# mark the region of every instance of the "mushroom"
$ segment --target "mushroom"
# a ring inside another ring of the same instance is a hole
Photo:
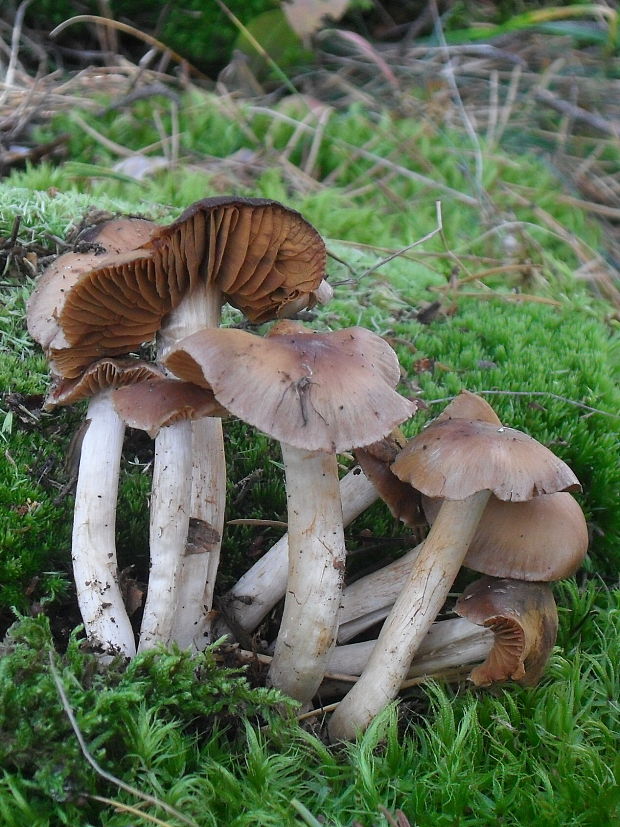
[[[170,636],[182,649],[192,647],[195,629],[200,620],[200,613],[195,607],[201,606],[204,595],[204,558],[213,551],[219,552],[221,536],[208,521],[196,516],[201,506],[201,501],[190,503],[190,494],[197,500],[197,476],[191,473],[192,456],[163,454],[160,440],[153,471],[152,496],[180,505],[175,518],[168,523],[168,534],[164,533],[156,521],[151,518],[151,564],[148,588],[142,623],[142,629],[153,629],[155,640],[162,629],[171,629]],[[211,391],[186,382],[160,377],[135,386],[124,387],[112,392],[112,402],[117,412],[129,426],[145,430],[156,439],[163,429],[174,426],[185,428],[189,425],[195,428],[203,418],[227,416],[228,412],[218,404]],[[180,441],[181,449],[190,445],[197,454],[200,450],[195,433],[192,440]],[[151,502],[151,515],[162,515],[158,502]],[[170,590],[178,596],[176,602],[169,600]],[[183,556],[178,555],[178,547],[184,543]],[[141,639],[142,649],[148,639]]]
[[[410,575],[385,622],[363,675],[337,708],[329,724],[330,737],[335,740],[353,738],[357,730],[365,728],[375,715],[394,698],[419,644],[442,605],[463,561],[485,507],[492,493],[502,500],[521,501],[546,493],[579,489],[579,483],[569,467],[538,442],[520,431],[478,419],[441,418],[412,440],[391,465],[395,474],[428,496],[445,498],[440,512],[414,562]]]
[[[523,502],[503,501],[494,496],[490,497],[465,558],[464,565],[477,572],[497,577],[505,577],[520,580],[549,582],[571,577],[582,563],[588,548],[588,529],[582,509],[570,493],[559,492],[538,496]],[[430,525],[435,522],[443,500],[423,497],[422,504]]]
[[[118,586],[115,541],[115,512],[124,425],[111,406],[108,389],[128,382],[141,381],[148,375],[160,372],[142,362],[103,360],[84,372],[80,356],[67,347],[67,362],[72,364],[73,381],[56,376],[45,405],[49,408],[91,397],[86,417],[87,429],[83,439],[77,485],[72,545],[72,554],[78,599],[88,637],[108,651],[119,651],[129,656],[135,652],[135,641]],[[64,336],[58,320],[68,293],[87,271],[106,262],[117,261],[149,238],[156,226],[152,222],[126,217],[104,222],[83,232],[78,241],[82,248],[87,245],[89,251],[67,253],[57,258],[39,279],[28,304],[27,323],[30,334],[43,348],[47,356]]]
[[[227,196],[201,200],[187,209],[178,220],[149,234],[137,250],[98,262],[72,280],[57,310],[58,332],[47,346],[54,371],[67,376],[76,376],[84,366],[102,354],[122,354],[157,335],[159,360],[175,340],[202,328],[218,325],[223,300],[241,309],[251,321],[264,321],[328,299],[331,291],[324,281],[325,247],[318,233],[300,214],[276,202]],[[203,572],[198,575],[198,556],[185,566],[181,561],[188,505],[180,500],[187,493],[173,485],[181,473],[189,473],[190,454],[193,458],[192,516],[212,526],[214,533],[222,535],[225,489],[225,469],[221,424],[211,417],[192,424],[185,422],[162,429],[156,441],[154,469],[177,466],[165,496],[153,495],[151,540],[156,558],[169,560],[172,547],[177,550],[177,563],[170,568],[171,581],[168,602],[175,605],[175,584],[198,576],[207,584],[198,603],[187,611],[201,615],[202,632],[193,627],[202,646],[208,633],[208,619],[220,548],[212,543],[210,553],[202,555]],[[161,621],[152,625],[157,612],[148,612],[148,621],[141,631],[141,648],[172,640],[175,633]],[[158,552],[159,543],[169,548],[165,555]]]
[[[504,502],[491,495],[462,565],[481,573],[502,577],[546,581],[562,579],[571,575],[580,565],[587,550],[588,538],[586,522],[580,507],[569,493],[558,493],[539,497],[523,503]],[[417,546],[395,561],[345,587],[337,640],[343,643],[386,617],[397,596],[419,550]],[[463,390],[437,419],[474,418],[491,423],[501,424],[492,409],[482,398]],[[404,496],[395,482],[413,492],[413,501],[417,501],[421,494],[378,465],[386,479],[380,494],[395,516],[402,512]],[[421,503],[428,520],[432,525],[443,500],[421,497]],[[356,450],[357,459],[364,460],[364,453]]]
[[[377,443],[355,451],[360,464],[345,475],[340,482],[340,494],[343,510],[343,527],[347,526],[375,502],[380,494],[385,500],[389,496],[383,487],[388,486],[394,493],[392,512],[408,524],[417,524],[420,519],[419,504],[411,496],[411,487],[398,480],[389,470],[389,464],[406,441],[401,432],[397,428],[393,433]],[[257,627],[265,616],[286,593],[288,562],[288,535],[285,535],[249,569],[220,601],[225,609],[225,613],[236,629],[251,633]],[[226,633],[224,620],[220,625],[221,632]],[[386,478],[389,471],[389,482]]]
[[[129,657],[136,653],[135,639],[119,586],[115,538],[116,508],[121,456],[125,425],[112,405],[111,394],[114,388],[133,383],[138,387],[146,380],[163,375],[156,366],[134,359],[103,359],[90,366],[77,380],[58,379],[51,389],[44,406],[48,409],[61,405],[67,405],[90,397],[82,438],[73,517],[72,558],[78,603],[89,642],[109,653],[119,652]]]
[[[177,274],[178,284],[187,276],[190,288],[161,325],[158,335],[158,359],[162,362],[175,342],[201,329],[218,327],[222,300],[228,300],[255,321],[276,316],[290,306],[311,305],[323,281],[326,248],[316,230],[297,213],[275,202],[259,199],[223,198],[208,199],[194,204],[150,242],[157,262]],[[170,468],[174,456],[179,467],[176,477],[187,471],[190,446],[193,459],[191,504],[189,514],[182,489],[171,483],[166,496],[153,498],[151,517],[151,547],[162,566],[150,571],[161,585],[154,603],[148,596],[140,636],[140,650],[171,640],[200,650],[210,639],[210,622],[216,573],[219,564],[220,542],[202,543],[190,557],[184,554],[190,518],[209,528],[211,538],[222,538],[225,497],[225,464],[221,424],[211,417],[192,423],[181,423],[161,430],[156,441],[154,475],[159,480],[158,468]]]
[[[529,581],[555,581],[571,576],[581,564],[588,548],[587,525],[581,508],[571,494],[563,492],[540,496],[525,502],[504,502],[491,495],[463,562],[464,566],[480,573]],[[339,621],[338,642],[343,643],[386,617],[397,597],[419,551],[420,546],[416,546],[401,557],[379,570],[361,578],[345,588]],[[430,524],[434,522],[443,500],[422,497],[422,504]]]
[[[457,601],[454,612],[471,622],[491,629],[494,634],[494,645],[484,661],[471,671],[470,680],[477,686],[487,686],[493,683],[513,679],[526,686],[535,685],[541,677],[556,640],[558,625],[558,613],[551,589],[547,584],[527,582],[506,578],[496,578],[485,576],[469,585]]]
[[[407,679],[421,676],[440,669],[449,669],[483,661],[490,655],[493,647],[495,628],[464,617],[459,617],[433,623],[422,641],[405,677]],[[350,675],[360,675],[365,667],[375,645],[375,639],[356,643],[335,646],[328,662],[328,672]]]
[[[328,333],[314,333],[295,323],[279,322],[265,339],[234,329],[203,331],[186,339],[172,350],[165,363],[180,377],[202,382],[212,388],[217,400],[231,412],[280,441],[286,478],[288,513],[289,575],[283,617],[269,676],[270,683],[305,704],[312,698],[322,680],[330,650],[333,646],[344,571],[345,555],[336,453],[358,444],[367,444],[376,441],[414,412],[415,406],[394,391],[400,377],[398,359],[390,347],[376,335],[359,327]]]

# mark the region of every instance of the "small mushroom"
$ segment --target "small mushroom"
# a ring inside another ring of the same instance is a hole
[[[113,387],[161,373],[154,368],[136,360],[103,360],[84,371],[85,363],[67,347],[67,358],[76,369],[70,371],[73,381],[57,375],[46,402],[48,408],[91,397],[87,415],[87,430],[83,438],[75,502],[72,553],[78,598],[87,634],[107,651],[119,651],[129,656],[135,652],[135,641],[118,586],[115,541],[115,512],[124,425],[112,408],[108,391]],[[156,226],[151,222],[125,217],[104,222],[82,234],[79,241],[91,249],[82,253],[71,252],[58,257],[39,279],[28,304],[27,323],[30,334],[43,348],[48,357],[60,340],[66,343],[58,321],[68,294],[85,273],[104,262],[117,261],[149,238]]]
[[[401,375],[396,355],[384,341],[366,329],[354,328],[328,333],[315,333],[293,323],[280,323],[263,339],[237,329],[205,331],[188,338],[171,351],[166,363],[178,376],[198,381],[200,371],[220,403],[234,414],[280,441],[285,469],[288,507],[289,577],[282,621],[269,676],[270,683],[306,704],[320,685],[333,644],[345,566],[342,514],[335,452],[378,440],[415,411],[415,406],[394,391]]]
[[[200,612],[196,610],[203,600],[205,588],[203,558],[212,552],[219,553],[221,532],[205,520],[190,516],[198,511],[199,503],[190,508],[190,485],[195,497],[198,476],[191,468],[192,460],[196,468],[195,453],[202,459],[195,432],[192,439],[171,441],[174,447],[192,446],[192,455],[162,452],[160,439],[156,452],[153,472],[150,535],[151,561],[147,594],[142,621],[141,648],[145,648],[152,642],[168,637],[184,649],[192,646],[196,626],[200,621]],[[210,390],[169,378],[158,377],[137,385],[120,388],[112,393],[112,401],[117,412],[129,426],[147,431],[155,440],[162,430],[172,426],[176,429],[194,427],[204,418],[227,416],[228,412],[218,404]],[[166,512],[168,502],[178,509],[164,525],[160,524],[161,515]],[[178,555],[180,543],[184,543],[184,555]],[[176,595],[176,601],[169,600],[171,592]],[[202,541],[196,543],[197,529]]]
[[[486,421],[451,418],[436,421],[408,443],[391,466],[395,474],[428,496],[443,497],[444,501],[439,514],[414,562],[410,575],[385,622],[364,674],[337,708],[329,724],[330,737],[335,740],[353,738],[357,730],[365,728],[379,711],[394,698],[419,644],[441,607],[464,559],[484,509],[492,493],[503,500],[522,501],[542,494],[565,490],[579,490],[579,483],[566,464],[535,440],[522,432]]]
[[[475,667],[470,674],[470,680],[477,686],[488,686],[494,683],[511,679],[527,686],[535,685],[542,675],[556,640],[558,625],[557,609],[551,588],[547,584],[527,582],[506,578],[495,578],[486,576],[469,585],[457,601],[454,611],[471,622],[491,629],[494,634],[494,645],[483,663]]]
[[[136,359],[108,359],[92,364],[79,379],[58,379],[51,389],[45,404],[46,408],[70,404],[91,397],[85,419],[86,428],[82,438],[73,517],[72,556],[78,603],[88,639],[107,652],[119,652],[129,657],[135,654],[135,639],[119,586],[115,538],[116,508],[121,457],[125,424],[114,409],[111,399],[112,389],[134,383],[138,387],[148,379],[162,376],[162,372],[155,366]]]

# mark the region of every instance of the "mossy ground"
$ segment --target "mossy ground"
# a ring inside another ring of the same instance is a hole
[[[389,823],[379,808],[402,809],[413,824],[612,824],[620,806],[618,748],[618,563],[620,470],[617,463],[619,372],[617,324],[608,305],[572,276],[585,249],[596,259],[601,229],[586,213],[558,199],[559,181],[547,160],[481,146],[482,174],[475,172],[475,148],[461,134],[430,123],[355,109],[333,112],[323,132],[301,130],[275,110],[236,106],[231,116],[219,98],[191,92],[178,110],[182,165],[138,182],[113,169],[114,156],[67,115],[40,134],[69,129],[69,163],[14,172],[0,191],[0,236],[9,238],[17,214],[22,225],[1,279],[0,434],[5,461],[0,469],[0,612],[4,629],[13,619],[12,608],[43,617],[23,620],[10,634],[0,666],[1,719],[0,748],[5,775],[0,784],[0,813],[8,826],[70,824],[126,825],[128,818],[144,822],[156,814],[165,824],[180,824],[179,818],[149,807],[85,769],[46,662],[54,642],[66,645],[76,618],[69,574],[71,498],[64,461],[81,409],[40,413],[47,380],[45,361],[25,332],[24,313],[35,269],[20,257],[29,251],[45,256],[90,206],[168,220],[194,200],[222,190],[276,198],[299,209],[327,238],[335,297],[310,323],[322,329],[360,323],[388,338],[404,366],[401,390],[429,406],[406,427],[412,434],[461,388],[485,392],[504,422],[531,433],[570,463],[585,487],[580,499],[592,530],[591,553],[579,581],[560,586],[561,634],[548,674],[537,689],[510,687],[476,695],[464,687],[417,689],[404,703],[399,725],[392,709],[354,746],[331,751],[319,739],[270,713],[275,699],[180,655],[150,656],[125,669],[102,671],[73,637],[64,655],[53,655],[81,729],[98,761],[129,783],[169,803],[197,824],[373,824]],[[230,475],[228,517],[286,519],[278,451],[269,441],[234,422],[225,435]],[[120,562],[141,579],[147,572],[146,533],[150,446],[146,437],[129,433],[119,501],[118,540]],[[91,121],[100,133],[137,153],[172,127],[165,106],[154,120],[152,104],[140,103]],[[226,589],[279,534],[276,528],[229,527],[219,587]],[[407,542],[407,533],[378,505],[349,529],[349,546],[363,548],[370,534],[381,560]],[[435,199],[441,199],[442,230],[422,245],[370,272],[386,255],[438,229]],[[230,722],[228,714],[254,715],[260,708],[270,727]],[[372,555],[363,553],[356,566],[372,565]],[[529,188],[537,195],[524,201],[518,188]],[[92,797],[114,798],[114,807]],[[222,714],[225,693],[233,700]]]

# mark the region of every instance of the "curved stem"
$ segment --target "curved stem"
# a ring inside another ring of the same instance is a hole
[[[90,421],[82,442],[78,478],[75,499],[72,542],[72,556],[78,603],[89,640],[109,652],[119,652],[129,657],[135,655],[135,639],[119,586],[115,540],[116,508],[120,463],[125,425],[115,411],[107,392],[101,392],[91,399],[86,416]]]
[[[421,642],[441,608],[459,570],[490,494],[483,490],[462,501],[445,501],[415,561],[410,575],[385,622],[367,665],[359,680],[340,703],[329,724],[329,735],[332,740],[353,739],[358,731],[364,730],[378,713],[394,699]]]
[[[345,566],[345,551],[336,455],[308,451],[281,444],[286,477],[289,535],[289,575],[283,615],[268,678],[269,683],[303,703],[309,702],[321,684],[335,639]]]

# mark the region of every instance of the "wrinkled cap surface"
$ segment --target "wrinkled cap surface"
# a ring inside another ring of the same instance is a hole
[[[394,389],[401,376],[396,354],[381,338],[367,330],[356,327],[328,333],[316,333],[303,330],[262,338],[237,329],[204,330],[189,336],[172,349],[166,360],[167,367],[177,376],[212,388],[218,401],[232,413],[278,440],[303,449],[336,452],[377,441],[415,412],[416,405],[400,396]]]
[[[501,500],[523,501],[539,495],[561,491],[580,491],[579,482],[568,466],[544,446],[531,437],[518,430],[478,420],[448,419],[434,422],[409,442],[393,463],[392,470],[402,480],[408,482],[427,496],[461,500],[483,490],[489,490]]]
[[[553,581],[571,577],[582,563],[588,548],[588,531],[584,515],[577,501],[569,493],[560,492],[539,496],[525,502],[505,502],[491,497],[484,511],[465,558],[463,565],[483,574],[532,581]],[[422,503],[429,523],[433,523],[440,509],[442,500],[424,497]]]
[[[494,645],[485,662],[471,670],[470,681],[479,686],[487,686],[495,682],[513,679],[524,685],[535,685],[542,675],[556,640],[558,625],[557,609],[550,586],[540,583],[526,583],[518,580],[484,577],[469,585],[455,605],[455,612],[475,624],[491,628],[494,633]]]

